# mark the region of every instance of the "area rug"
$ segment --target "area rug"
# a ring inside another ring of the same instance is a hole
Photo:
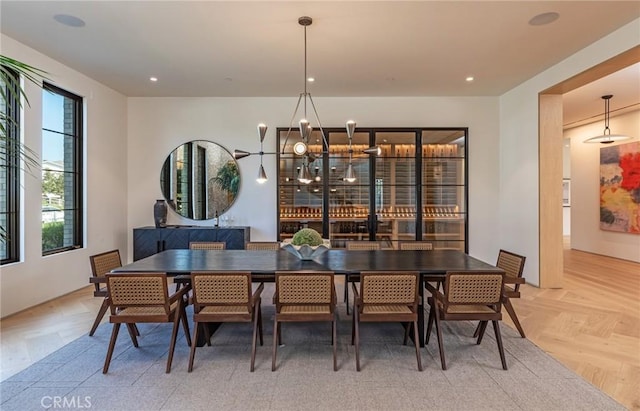
[[[476,325],[468,322],[448,323],[443,326],[447,371],[441,369],[436,338],[421,351],[424,371],[418,372],[413,345],[402,346],[403,328],[396,324],[363,324],[361,335],[361,372],[356,372],[354,348],[351,344],[351,317],[345,314],[344,305],[339,306],[338,347],[338,371],[334,372],[332,366],[331,329],[329,324],[283,324],[283,345],[278,350],[278,370],[271,372],[272,326],[273,306],[263,301],[265,336],[264,346],[258,346],[255,372],[250,372],[251,324],[223,324],[213,336],[212,346],[198,347],[192,374],[187,372],[189,350],[181,330],[171,373],[166,375],[165,369],[171,325],[140,325],[139,349],[132,346],[125,329],[121,331],[108,374],[101,374],[111,330],[111,324],[102,324],[93,337],[83,336],[21,372],[0,383],[0,410],[78,409],[103,410],[480,410],[624,410],[622,406],[506,326],[501,327],[508,368],[507,372],[502,369],[496,343],[490,326],[481,345],[476,345],[472,337]]]

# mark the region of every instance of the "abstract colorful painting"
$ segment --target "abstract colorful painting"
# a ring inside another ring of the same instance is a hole
[[[615,146],[601,148],[600,153],[600,229],[605,230],[623,232],[627,233],[640,234],[640,142],[634,142]]]

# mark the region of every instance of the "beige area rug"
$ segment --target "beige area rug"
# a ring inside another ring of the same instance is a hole
[[[402,346],[403,328],[396,324],[366,324],[362,326],[361,349],[362,372],[356,372],[354,348],[351,344],[351,317],[346,315],[343,303],[339,307],[338,348],[338,372],[332,370],[330,324],[283,324],[284,345],[278,349],[278,370],[271,372],[272,324],[273,306],[263,301],[265,346],[258,346],[255,372],[249,372],[251,331],[250,324],[224,324],[214,335],[211,347],[198,347],[193,373],[187,373],[188,349],[181,329],[171,374],[164,374],[171,324],[140,326],[139,348],[133,348],[124,327],[121,332],[108,375],[101,374],[111,330],[111,324],[101,324],[94,337],[83,336],[21,372],[0,383],[0,407],[3,411],[55,409],[124,410],[624,410],[622,406],[506,326],[501,326],[509,370],[502,370],[491,326],[480,346],[471,338],[476,325],[466,322],[445,324],[443,331],[448,371],[441,370],[436,338],[421,351],[424,371],[418,372],[413,345]]]

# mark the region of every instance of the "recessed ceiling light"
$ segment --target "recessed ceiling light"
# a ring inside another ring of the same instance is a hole
[[[71,27],[84,27],[86,24],[83,20],[77,17],[71,15],[63,14],[57,14],[53,16],[54,20],[61,24]]]
[[[559,18],[559,13],[555,12],[546,12],[548,13],[543,13],[535,16],[528,21],[529,25],[536,26],[546,25],[551,23],[555,21]]]
[[[153,76],[148,79],[152,82],[157,82],[158,80],[158,78]]]
[[[474,81],[474,77],[473,76],[469,76],[465,78],[465,81],[468,82],[472,82]]]
[[[314,82],[315,80],[315,78],[313,77],[308,77],[307,80],[309,82]]]

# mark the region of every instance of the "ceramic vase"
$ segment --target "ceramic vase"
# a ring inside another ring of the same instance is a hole
[[[154,205],[153,210],[155,225],[156,228],[162,228],[166,227],[167,211],[167,205],[164,199],[158,199]]]

